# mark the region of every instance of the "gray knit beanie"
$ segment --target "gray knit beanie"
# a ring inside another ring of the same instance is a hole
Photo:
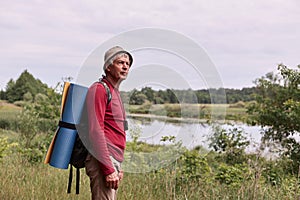
[[[113,47],[106,51],[105,55],[104,56],[104,60],[103,71],[105,71],[108,66],[109,66],[110,62],[111,59],[118,54],[124,53],[128,55],[129,56],[130,66],[132,65],[133,59],[132,55],[121,47],[120,46],[117,46]]]

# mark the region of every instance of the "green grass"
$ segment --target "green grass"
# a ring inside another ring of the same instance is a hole
[[[200,200],[213,199],[267,199],[271,200],[276,199],[299,199],[299,194],[293,185],[289,184],[276,187],[255,180],[245,181],[241,186],[235,187],[230,187],[224,184],[221,184],[216,181],[194,180],[182,183],[175,176],[174,171],[163,170],[142,174],[133,174],[125,173],[125,176],[118,191],[118,199],[125,200],[133,200],[182,199]],[[40,163],[33,165],[29,164],[21,159],[18,155],[12,155],[5,158],[4,162],[0,163],[0,188],[0,199],[7,200],[23,199],[24,200],[35,200],[46,199],[50,200],[73,199],[81,200],[90,199],[89,182],[84,170],[81,170],[81,176],[80,195],[75,195],[75,183],[71,194],[66,193],[68,178],[68,170],[57,169],[45,164]]]
[[[20,112],[21,112],[21,108],[12,104],[6,103],[5,101],[1,100],[0,101],[0,128],[11,129],[16,129],[18,120],[17,117]]]

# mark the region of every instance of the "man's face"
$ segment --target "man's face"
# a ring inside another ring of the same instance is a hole
[[[108,67],[108,71],[112,78],[117,81],[121,81],[126,79],[130,68],[130,64],[129,57],[125,55],[123,56],[118,58],[114,60],[112,64]]]

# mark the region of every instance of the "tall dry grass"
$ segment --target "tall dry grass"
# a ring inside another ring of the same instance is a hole
[[[173,166],[169,169],[162,169],[158,171],[141,174],[126,173],[123,181],[118,191],[118,199],[125,200],[183,200],[187,199],[191,200],[222,199],[241,199],[245,200],[260,199],[298,199],[299,195],[297,191],[298,185],[297,180],[292,181],[288,180],[280,186],[272,186],[263,182],[257,177],[247,178],[242,185],[235,187],[231,187],[225,184],[221,184],[213,179],[201,180],[180,181],[176,176]],[[90,199],[89,182],[88,178],[85,174],[84,170],[81,170],[81,174],[80,195],[75,195],[75,183],[73,183],[72,194],[66,194],[69,171],[54,168],[48,165],[41,163],[32,165],[23,160],[19,155],[15,154],[5,158],[0,164],[0,200],[53,200],[70,199],[83,200]]]

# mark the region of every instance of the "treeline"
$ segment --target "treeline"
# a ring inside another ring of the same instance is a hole
[[[255,95],[257,91],[256,87],[247,88],[239,89],[228,89],[224,88],[216,89],[212,89],[190,90],[192,89],[184,90],[173,89],[159,90],[154,90],[149,87],[145,87],[139,90],[135,89],[128,92],[122,92],[123,101],[132,105],[141,105],[145,103],[160,104],[169,103],[173,104],[180,103],[195,103],[204,104],[219,103],[223,104],[226,103],[230,104],[239,102],[240,101],[246,102],[251,101],[255,99]],[[43,83],[38,79],[34,78],[26,69],[15,82],[12,78],[7,84],[5,90],[0,90],[0,99],[5,100],[11,103],[18,101],[32,101],[38,96],[42,95],[46,95],[49,89],[47,85]]]
[[[170,89],[164,90],[160,90],[156,91],[149,87],[145,87],[140,90],[135,89],[129,92],[122,92],[122,97],[126,103],[127,102],[132,105],[141,105],[147,102],[155,104],[171,103],[172,104],[180,103],[211,104],[211,103],[216,104],[227,104],[225,103],[231,104],[236,103],[240,101],[247,102],[255,100],[255,95],[257,91],[255,87],[239,89],[223,89],[225,88],[217,89],[212,89],[190,90],[192,89],[184,90],[174,90]]]

